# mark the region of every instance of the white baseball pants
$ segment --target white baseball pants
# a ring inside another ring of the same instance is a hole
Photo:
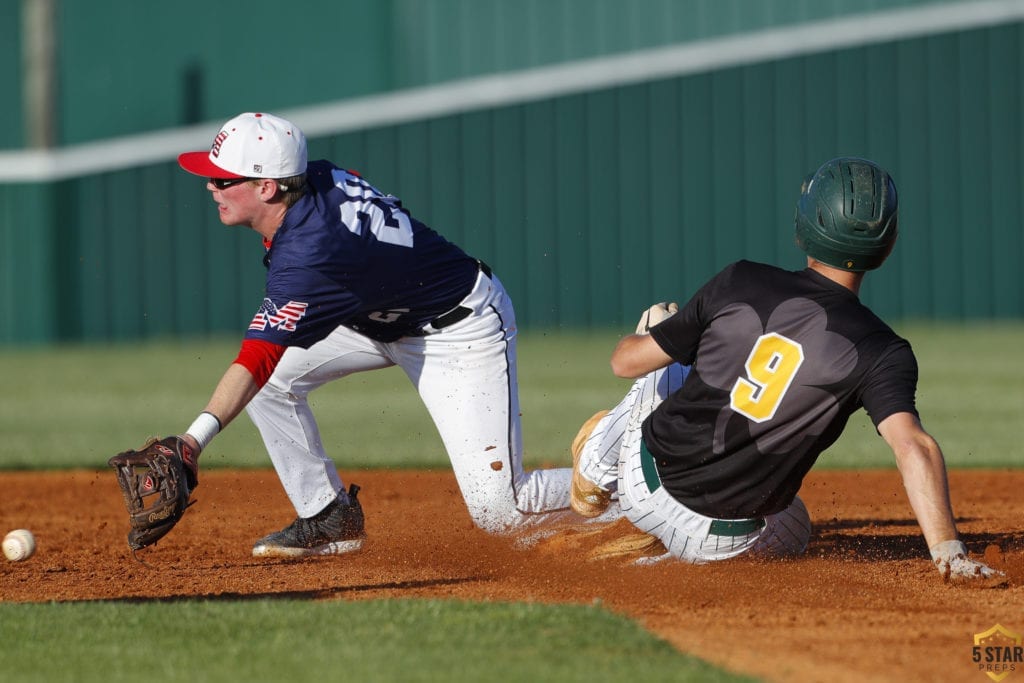
[[[493,533],[509,532],[540,523],[573,520],[569,504],[572,469],[564,468],[523,472],[522,439],[516,365],[516,325],[513,306],[498,278],[480,272],[474,289],[461,304],[474,312],[463,320],[421,337],[406,337],[390,343],[378,342],[342,326],[309,349],[291,347],[286,351],[271,378],[247,407],[248,414],[257,427],[287,495],[301,518],[315,515],[345,489],[333,461],[325,452],[316,420],[308,404],[308,393],[326,383],[359,372],[400,365],[417,389],[440,434],[469,512],[476,526]]]
[[[617,491],[620,510],[636,528],[660,538],[668,552],[660,558],[645,558],[641,564],[673,557],[696,564],[725,559],[748,553],[776,556],[801,554],[806,548],[812,530],[808,513],[798,496],[785,511],[765,517],[763,527],[738,535],[712,533],[714,529],[725,526],[720,522],[691,510],[673,498],[659,482],[654,492],[644,475],[641,457],[641,424],[666,397],[681,387],[690,367],[674,364],[638,379],[621,402],[598,422],[584,446],[580,460],[580,470],[585,477],[609,491]]]

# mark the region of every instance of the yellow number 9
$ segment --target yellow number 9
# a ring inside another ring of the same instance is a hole
[[[745,368],[749,379],[742,377],[738,378],[730,394],[732,409],[757,423],[771,420],[805,358],[800,344],[775,333],[768,333],[758,338],[745,364]]]

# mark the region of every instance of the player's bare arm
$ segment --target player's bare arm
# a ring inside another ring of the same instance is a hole
[[[611,357],[611,367],[614,374],[622,378],[638,378],[671,364],[673,360],[654,340],[649,334],[633,334],[622,338],[617,345]]]
[[[929,547],[941,542],[958,539],[951,506],[944,457],[938,444],[922,427],[917,417],[910,413],[902,412],[888,417],[879,424],[879,432],[893,451],[897,466],[901,472],[910,503],[920,524]]]
[[[214,416],[219,423],[219,428],[223,429],[239,414],[260,389],[249,370],[240,364],[233,363],[223,375],[204,410],[208,414]],[[195,437],[190,434],[185,434],[181,437],[199,451],[200,445]]]
[[[248,368],[234,362],[227,370],[218,384],[205,409],[217,416],[224,427],[235,418],[260,389]]]
[[[969,559],[966,547],[960,539],[956,529],[950,498],[944,457],[938,442],[923,429],[917,416],[902,411],[890,416],[879,424],[878,430],[894,453],[911,506],[919,523],[935,564],[946,580],[961,580],[999,578],[1002,574],[982,563]]]
[[[613,353],[611,363],[614,375],[625,378],[639,378],[653,371],[667,366],[674,361],[650,337],[650,329],[668,317],[678,312],[678,305],[674,303],[659,302],[651,306],[642,313],[636,328],[636,333],[622,339]]]

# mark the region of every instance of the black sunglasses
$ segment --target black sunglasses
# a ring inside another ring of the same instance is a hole
[[[245,177],[241,178],[226,179],[222,178],[210,178],[209,181],[213,186],[219,190],[223,190],[248,181],[253,179]]]

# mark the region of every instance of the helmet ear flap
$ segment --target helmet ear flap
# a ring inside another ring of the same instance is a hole
[[[824,164],[802,184],[795,217],[795,238],[797,246],[817,260],[828,265],[850,271],[865,271],[879,267],[893,249],[898,227],[898,200],[894,182],[886,171],[873,162],[858,157],[836,158]]]

